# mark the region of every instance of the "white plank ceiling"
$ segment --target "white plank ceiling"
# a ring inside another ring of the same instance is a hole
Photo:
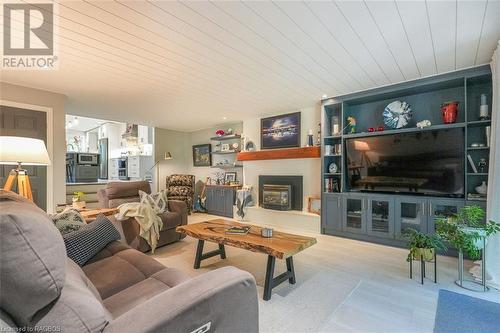
[[[68,96],[67,112],[71,114],[138,123],[179,130],[192,130],[251,117],[294,110],[315,105],[324,94],[331,96],[370,88],[488,63],[500,37],[500,1],[292,1],[286,2],[238,1],[58,1],[57,33],[59,46],[59,69],[55,71],[2,71],[2,81],[61,93]]]

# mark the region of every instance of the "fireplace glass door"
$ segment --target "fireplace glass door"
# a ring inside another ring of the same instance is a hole
[[[263,192],[263,201],[262,205],[264,208],[280,210],[287,210],[291,209],[290,192],[291,194],[291,186],[287,185],[271,185],[265,184]]]

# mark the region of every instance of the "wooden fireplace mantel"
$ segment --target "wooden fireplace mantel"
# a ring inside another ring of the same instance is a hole
[[[237,154],[237,160],[240,161],[272,160],[279,159],[287,159],[310,158],[320,158],[320,146],[315,146],[313,147],[304,147],[298,148],[278,149],[267,150],[253,151],[249,151],[241,152]]]

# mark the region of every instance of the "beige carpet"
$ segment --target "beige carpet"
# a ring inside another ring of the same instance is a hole
[[[463,289],[456,287],[453,282],[456,277],[456,258],[438,257],[438,285],[427,279],[423,286],[419,284],[418,275],[412,281],[408,277],[408,266],[405,260],[407,254],[406,250],[324,235],[311,235],[318,239],[318,243],[294,257],[294,261],[297,281],[296,285],[285,283],[274,289],[271,300],[266,302],[262,300],[263,285],[267,256],[227,246],[227,260],[222,260],[217,257],[204,260],[200,269],[193,269],[196,240],[189,237],[180,242],[158,249],[153,257],[165,265],[171,267],[175,267],[193,276],[228,265],[232,265],[249,272],[254,276],[258,284],[260,321],[261,332],[432,332],[439,288],[465,293]],[[466,293],[473,296],[500,302],[500,292],[495,290],[488,293]],[[214,217],[203,214],[195,214],[190,217],[190,224]],[[277,260],[275,275],[285,271],[284,261]],[[205,251],[216,249],[216,245],[206,242]],[[432,275],[431,267],[427,270]]]

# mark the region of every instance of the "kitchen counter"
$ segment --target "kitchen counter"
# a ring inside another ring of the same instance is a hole
[[[104,185],[110,182],[111,181],[118,181],[116,180],[99,180],[96,182],[80,182],[70,183],[66,183],[66,186],[73,186],[90,185],[98,185],[102,184]]]

